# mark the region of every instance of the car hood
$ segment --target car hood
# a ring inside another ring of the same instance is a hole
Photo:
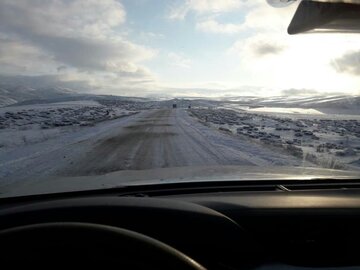
[[[28,195],[89,190],[113,188],[124,186],[147,185],[166,183],[188,182],[211,181],[240,181],[244,180],[251,181],[282,180],[288,180],[335,179],[360,179],[360,171],[348,171],[308,167],[296,167],[274,166],[270,167],[248,166],[196,166],[192,167],[186,167],[164,168],[144,170],[129,170],[119,171],[102,175],[79,176],[73,177],[51,177],[35,180],[37,181],[26,181],[26,184],[16,183],[2,190],[0,197],[23,196]]]

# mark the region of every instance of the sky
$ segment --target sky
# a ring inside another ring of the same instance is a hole
[[[253,95],[260,96],[314,94],[360,94],[360,34],[314,34],[288,35],[286,30],[297,7],[297,3],[283,8],[273,8],[263,0],[40,0],[0,0],[0,76],[27,76],[41,83],[52,84],[71,88],[78,91],[93,93],[135,96],[230,96]]]

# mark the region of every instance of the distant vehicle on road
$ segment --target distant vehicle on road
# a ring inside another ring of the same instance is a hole
[[[173,104],[173,109],[177,108],[177,104]]]

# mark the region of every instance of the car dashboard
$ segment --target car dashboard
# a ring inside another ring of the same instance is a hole
[[[82,222],[109,225],[134,231],[152,237],[177,249],[195,260],[208,269],[295,269],[360,269],[360,258],[357,248],[360,242],[360,187],[356,181],[333,181],[333,183],[311,183],[303,182],[294,184],[290,182],[278,184],[270,183],[261,185],[225,183],[221,186],[201,184],[195,186],[191,184],[170,184],[165,186],[135,187],[102,191],[93,191],[2,199],[0,207],[0,230],[31,224],[50,222]]]

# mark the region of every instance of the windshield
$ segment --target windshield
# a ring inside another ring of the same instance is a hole
[[[27,194],[89,189],[96,183],[97,188],[126,184],[183,181],[277,179],[283,177],[294,179],[360,177],[360,34],[353,31],[318,31],[289,35],[287,29],[302,1],[228,0],[103,0],[99,1],[79,0],[0,0],[0,194],[10,196],[20,190],[26,190]]]

